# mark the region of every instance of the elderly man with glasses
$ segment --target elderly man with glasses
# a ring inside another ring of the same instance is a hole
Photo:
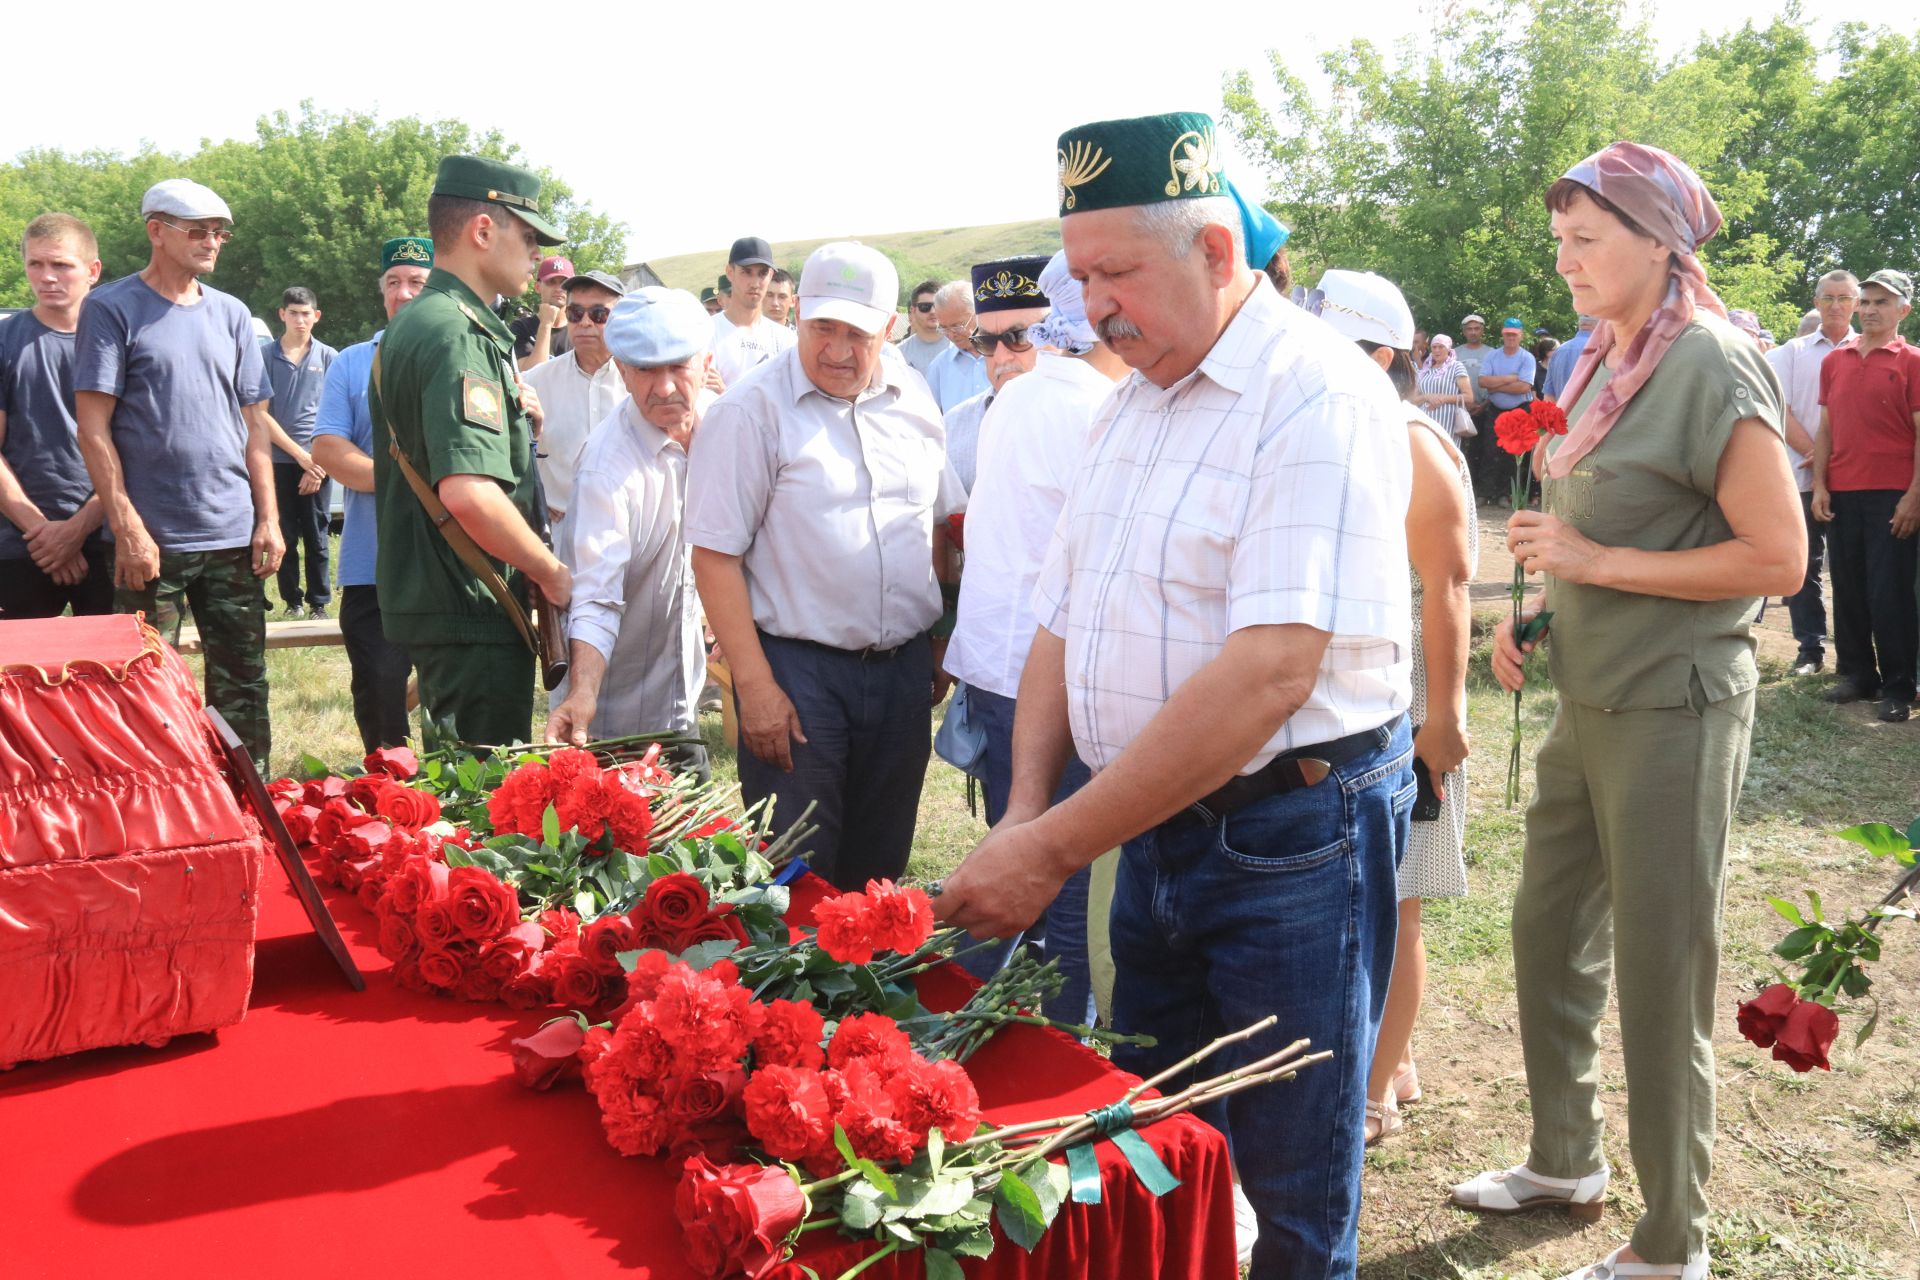
[[[608,272],[592,271],[570,277],[564,291],[569,351],[523,372],[522,381],[536,392],[544,415],[535,453],[556,555],[571,568],[575,565],[569,516],[573,503],[574,480],[591,430],[611,413],[626,392],[603,337],[612,308],[627,293],[624,285]]]
[[[951,345],[932,360],[925,375],[929,387],[943,415],[961,402],[987,390],[989,386],[985,360],[974,348],[971,340],[975,315],[971,280],[955,280],[941,287],[934,297],[934,314],[942,333]]]
[[[966,342],[984,362],[988,388],[954,405],[943,414],[947,438],[947,457],[964,489],[971,493],[975,474],[978,437],[984,415],[999,392],[1012,379],[1033,370],[1038,353],[1028,330],[1047,316],[1047,301],[1037,282],[1049,259],[1041,256],[999,260],[972,267],[972,294],[976,319]]]
[[[144,270],[91,292],[81,312],[75,340],[74,389],[80,448],[115,539],[116,611],[143,611],[170,643],[178,643],[183,605],[191,607],[205,653],[205,695],[264,767],[270,744],[265,644],[264,578],[276,572],[284,551],[277,513],[265,402],[272,395],[250,315],[240,300],[201,283],[231,236],[232,211],[221,197],[198,182],[172,178],[149,187],[140,204],[152,255]]]

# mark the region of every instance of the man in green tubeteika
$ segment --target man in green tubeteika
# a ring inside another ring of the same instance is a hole
[[[441,160],[427,211],[436,264],[422,292],[386,329],[369,393],[379,539],[376,578],[386,635],[414,657],[428,723],[449,724],[462,742],[502,745],[529,738],[533,702],[534,654],[513,618],[441,534],[388,448],[392,439],[459,525],[495,564],[513,597],[524,607],[530,580],[555,608],[564,608],[571,596],[571,574],[535,532],[538,516],[530,432],[538,428],[538,409],[517,383],[511,333],[491,308],[496,296],[518,296],[536,270],[541,248],[563,240],[539,210],[540,179],[527,171],[494,160],[456,155]]]

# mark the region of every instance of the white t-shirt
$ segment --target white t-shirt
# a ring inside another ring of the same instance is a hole
[[[723,311],[714,314],[712,351],[719,376],[729,387],[750,370],[795,344],[796,338],[793,331],[772,321],[763,315],[757,317],[750,326],[738,326]]]

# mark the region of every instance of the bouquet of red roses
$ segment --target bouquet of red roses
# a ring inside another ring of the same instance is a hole
[[[1565,412],[1551,399],[1535,399],[1526,407],[1509,410],[1497,416],[1494,425],[1498,447],[1516,458],[1510,496],[1512,510],[1518,513],[1531,505],[1535,450],[1540,447],[1543,436],[1564,436],[1569,428]],[[1516,646],[1523,645],[1544,633],[1553,614],[1547,610],[1523,621],[1526,572],[1522,564],[1515,562],[1511,592],[1512,626]],[[1510,809],[1517,803],[1520,783],[1522,740],[1520,715],[1522,691],[1516,689],[1505,802]]]

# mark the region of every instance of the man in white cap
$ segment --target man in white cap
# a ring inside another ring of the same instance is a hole
[[[626,393],[611,360],[603,335],[613,307],[627,291],[616,276],[597,270],[569,277],[563,291],[568,350],[524,371],[523,382],[534,389],[544,414],[535,453],[556,556],[573,569],[571,548],[570,522],[576,473],[591,430],[615,410]]]
[[[683,526],[689,447],[705,407],[716,397],[706,386],[712,320],[693,294],[649,285],[630,293],[615,305],[605,327],[605,343],[628,396],[591,434],[575,480],[571,529],[577,568],[568,626],[571,665],[566,696],[549,714],[547,738],[582,745],[592,737],[612,737],[663,730],[695,735],[697,705],[706,671],[702,632]],[[706,777],[708,760],[703,746],[678,747],[679,766]]]
[[[1305,1037],[1334,1056],[1291,1081],[1248,1090],[1200,1114],[1232,1137],[1236,1169],[1259,1220],[1251,1277],[1352,1276],[1356,1265],[1365,1084],[1395,946],[1395,856],[1405,845],[1414,790],[1409,726],[1411,626],[1404,524],[1411,485],[1405,409],[1384,376],[1343,336],[1278,296],[1267,277],[1246,265],[1239,209],[1226,191],[1213,120],[1196,112],[1083,125],[1061,136],[1057,151],[1063,246],[1097,334],[1134,370],[1099,410],[1032,598],[1038,625],[1022,672],[1007,815],[946,881],[935,911],[978,937],[1007,937],[1037,920],[1073,873],[1122,843],[1109,930],[1116,970],[1113,1023],[1157,1043],[1114,1047],[1114,1064],[1144,1076],[1175,1069],[1213,1038],[1275,1013],[1278,1024],[1224,1054],[1239,1065]],[[1092,780],[1062,804],[1050,801],[1075,753],[1093,769]]]
[[[200,283],[231,236],[231,209],[214,191],[187,179],[169,179],[147,189],[140,206],[152,255],[144,270],[92,291],[81,313],[75,342],[74,391],[80,446],[115,539],[116,610],[143,611],[170,642],[178,642],[183,605],[191,608],[205,654],[205,695],[264,767],[270,743],[266,668],[264,578],[276,572],[284,551],[278,520],[265,404],[272,394],[249,312],[238,299]]]
[[[737,239],[731,247],[724,277],[731,285],[723,309],[712,317],[712,352],[715,368],[725,386],[730,387],[754,368],[795,344],[794,332],[762,313],[774,272],[771,246],[761,237],[750,236]]]
[[[813,251],[800,274],[798,343],[723,396],[706,414],[690,468],[686,525],[701,602],[733,673],[741,729],[740,780],[750,804],[779,793],[771,830],[786,830],[813,803],[809,862],[837,887],[860,888],[871,877],[896,877],[906,866],[930,744],[930,708],[946,692],[931,634],[943,620],[943,584],[949,576],[941,524],[961,504],[958,483],[946,465],[940,414],[903,362],[882,359],[899,298],[896,271],[882,253],[856,242],[836,242]]]

